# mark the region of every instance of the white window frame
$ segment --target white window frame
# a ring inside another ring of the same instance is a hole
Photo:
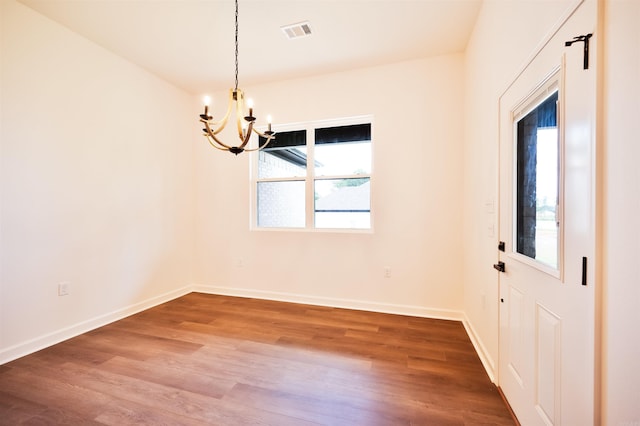
[[[512,187],[512,199],[515,200],[511,214],[512,218],[512,249],[508,256],[513,259],[554,277],[560,280],[564,278],[564,233],[565,227],[564,220],[565,156],[564,152],[565,136],[564,113],[564,67],[557,67],[539,85],[514,108],[511,114],[513,147],[512,170],[514,169]],[[517,126],[519,121],[537,107],[556,91],[558,92],[557,120],[558,138],[558,200],[556,218],[558,226],[557,244],[557,268],[532,258],[517,251],[517,210],[515,206],[517,199]]]
[[[278,178],[264,178],[258,179],[259,150],[250,154],[250,179],[251,183],[250,198],[250,212],[251,230],[273,232],[273,231],[296,232],[367,233],[373,233],[374,225],[373,197],[374,155],[373,143],[374,137],[374,122],[372,114],[352,117],[276,125],[271,126],[274,133],[283,132],[305,130],[306,134],[307,161],[306,176]],[[332,175],[316,177],[314,167],[315,129],[321,128],[354,125],[371,124],[371,172],[367,174],[349,175]],[[370,183],[370,228],[315,228],[315,202],[314,198],[315,180],[345,179],[346,178],[368,178]],[[284,182],[287,181],[305,181],[305,227],[258,227],[257,187],[259,182]]]

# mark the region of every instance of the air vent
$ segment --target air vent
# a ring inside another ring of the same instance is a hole
[[[309,36],[312,32],[308,21],[303,22],[284,26],[282,26],[281,29],[289,39],[292,39]]]

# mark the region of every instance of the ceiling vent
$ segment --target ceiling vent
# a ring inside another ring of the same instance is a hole
[[[310,26],[308,21],[303,22],[284,26],[282,26],[281,29],[289,39],[293,39],[308,36],[312,34]]]

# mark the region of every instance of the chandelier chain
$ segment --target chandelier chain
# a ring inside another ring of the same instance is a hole
[[[235,91],[239,90],[238,89],[238,0],[236,0],[235,3]]]

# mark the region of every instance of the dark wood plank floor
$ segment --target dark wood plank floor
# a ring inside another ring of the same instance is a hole
[[[0,425],[94,424],[121,425],[137,424],[160,425],[359,425],[514,425],[510,413],[486,374],[461,324],[457,322],[240,298],[191,293],[185,296],[4,365],[0,366]]]

